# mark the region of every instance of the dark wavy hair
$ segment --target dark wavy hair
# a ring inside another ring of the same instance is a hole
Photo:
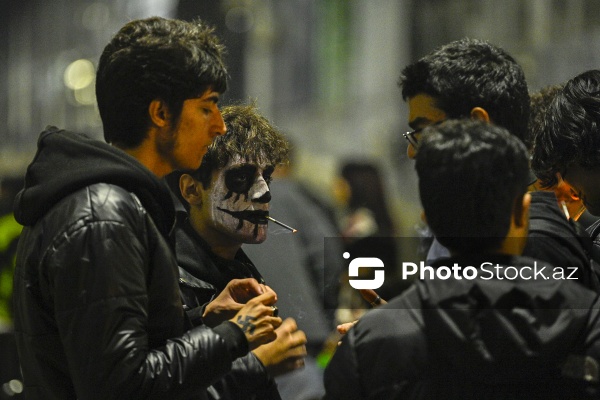
[[[524,141],[528,149],[532,150],[535,139],[545,128],[545,116],[553,100],[562,89],[563,85],[555,84],[557,85],[549,85],[542,88],[538,91],[530,94],[530,109],[529,130],[529,134]]]
[[[530,103],[527,85],[523,70],[513,57],[501,48],[482,40],[465,38],[442,46],[412,64],[406,66],[402,72],[398,83],[402,90],[402,95],[405,100],[419,94],[427,94],[435,99],[437,107],[445,112],[449,118],[468,118],[473,107],[481,107],[485,109],[494,123],[507,129],[522,141],[526,137]]]
[[[577,164],[585,168],[592,168],[600,166],[600,70],[589,70],[569,80],[553,100],[545,116],[545,129],[535,138],[532,162],[532,166],[543,186],[552,186],[557,183],[556,172],[564,173],[567,167],[573,164]]]
[[[210,185],[212,172],[225,167],[232,158],[239,156],[253,162],[276,166],[288,162],[289,148],[289,143],[283,134],[263,116],[259,114],[255,105],[235,105],[224,107],[222,113],[227,129],[227,133],[216,138],[209,147],[200,167],[191,174],[202,182],[205,189]]]
[[[505,129],[488,123],[464,119],[448,121],[442,124],[425,128],[415,165],[418,175],[420,196],[428,224],[440,243],[455,252],[468,253],[497,249],[508,233],[512,213],[516,204],[520,205],[528,184],[528,153],[524,144]]]
[[[200,96],[209,88],[223,94],[227,86],[227,71],[222,59],[224,48],[214,34],[212,28],[205,25],[199,20],[192,22],[153,17],[129,22],[116,34],[105,48],[100,58],[96,80],[96,93],[99,111],[103,123],[105,140],[124,148],[136,148],[146,136],[149,124],[148,115],[148,106],[152,100],[161,99],[167,104],[176,122],[181,112],[184,100]]]

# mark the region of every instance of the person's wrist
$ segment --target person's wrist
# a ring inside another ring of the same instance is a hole
[[[232,360],[245,355],[250,351],[250,345],[245,334],[239,326],[233,322],[229,321],[224,321],[213,329],[224,341],[232,357]]]

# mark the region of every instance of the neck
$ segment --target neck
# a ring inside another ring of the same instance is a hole
[[[115,145],[118,148],[136,159],[157,176],[161,178],[172,172],[172,167],[158,156],[157,151],[144,144],[132,149],[125,149]]]
[[[241,247],[241,244],[234,246],[223,245],[218,243],[211,243],[209,242],[212,252],[224,259],[231,260],[235,259],[235,256]]]

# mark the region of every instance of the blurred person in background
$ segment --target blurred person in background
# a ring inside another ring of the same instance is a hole
[[[378,166],[372,162],[356,161],[343,161],[338,175],[333,184],[333,194],[335,201],[339,208],[339,227],[344,243],[344,252],[349,253],[349,258],[353,259],[361,257],[377,257],[385,264],[386,276],[384,285],[376,291],[384,298],[390,298],[401,292],[404,287],[396,277],[399,253],[395,235],[395,225],[388,208],[384,179]],[[340,297],[337,315],[338,322],[343,323],[353,321],[361,315],[368,306],[360,294],[348,284],[348,278],[347,273],[341,280]]]
[[[15,258],[18,240],[23,227],[14,219],[13,208],[14,200],[16,195],[23,185],[23,177],[9,177],[0,178],[0,332],[7,331],[12,331],[12,285],[15,263]]]
[[[544,119],[547,111],[552,101],[555,97],[562,89],[564,85],[555,84],[543,87],[537,91],[530,94],[531,104],[529,127],[530,134],[526,137],[524,141],[531,153],[535,139],[545,127]],[[564,201],[569,217],[576,221],[580,221],[590,218],[590,214],[586,210],[584,203],[569,186],[558,176],[556,185],[549,188],[544,188],[538,180],[531,185],[531,191],[542,190],[551,190],[555,192],[558,201],[562,208],[562,202]],[[590,223],[586,223],[584,227],[589,226],[595,219],[592,215]]]
[[[403,134],[408,142],[407,154],[410,159],[416,157],[424,128],[441,123],[449,119],[469,118],[501,126],[525,143],[531,143],[533,139],[529,126],[530,111],[532,103],[523,70],[513,57],[501,48],[483,40],[464,38],[442,46],[403,69],[399,81],[403,98],[408,104],[410,132]],[[586,241],[576,229],[576,225],[568,222],[553,193],[532,192],[531,216],[534,220],[531,231],[532,237],[524,251],[524,255],[531,255],[562,268],[577,268],[577,282],[596,291],[598,280],[592,270]],[[424,220],[423,243],[430,244],[424,255],[426,265],[432,265],[436,259],[450,256],[449,250],[433,237]],[[339,331],[344,334],[353,324],[344,324]],[[538,179],[530,171],[530,185]],[[543,109],[535,110],[543,114]]]
[[[586,210],[582,200],[563,180],[558,174],[556,184],[550,187],[545,187],[538,179],[529,187],[532,199],[528,240],[523,254],[531,257],[549,262],[556,266],[563,267],[567,270],[574,267],[577,271],[574,275],[580,284],[600,292],[600,282],[599,278],[600,264],[593,260],[592,242],[584,227],[580,225],[579,220],[584,212],[594,220]],[[535,138],[546,130],[545,116],[553,100],[562,89],[563,85],[549,85],[531,94],[531,109],[529,125],[529,132],[524,141],[531,155]]]
[[[562,180],[583,203],[591,215],[600,216],[600,197],[597,190],[600,179],[600,163],[598,139],[599,135],[598,128],[600,109],[600,96],[600,70],[588,70],[567,81],[562,90],[558,92],[545,113],[544,128],[534,139],[532,165],[539,179],[541,187],[553,187]],[[586,229],[592,240],[592,252],[594,260],[600,260],[600,222],[596,221]]]
[[[245,251],[256,264],[261,266],[261,273],[278,294],[278,306],[283,315],[292,316],[307,336],[307,355],[304,369],[276,378],[283,399],[320,399],[324,395],[323,370],[330,356],[329,341],[335,326],[334,315],[338,302],[339,281],[345,266],[343,243],[337,229],[333,207],[320,198],[295,175],[298,149],[291,142],[290,150],[290,163],[277,166],[272,176],[270,210],[272,216],[297,229],[295,234],[270,223],[269,237],[259,246],[246,246]],[[335,345],[337,337],[331,341]]]
[[[19,394],[22,390],[22,379],[19,365],[17,349],[13,330],[12,293],[16,251],[19,237],[23,227],[15,220],[13,212],[13,205],[16,194],[23,187],[23,178],[19,176],[5,176],[0,179],[0,352],[2,356],[0,364],[0,399],[10,398],[15,399],[21,398]]]

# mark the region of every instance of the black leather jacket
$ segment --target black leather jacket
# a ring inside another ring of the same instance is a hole
[[[221,292],[231,279],[254,278],[264,284],[263,278],[244,252],[240,248],[235,260],[227,260],[218,256],[211,251],[209,245],[196,233],[189,223],[185,211],[182,207],[178,213],[178,220],[175,231],[177,247],[177,257],[180,268],[180,287],[185,307],[193,324],[198,324],[202,321],[201,317],[205,306],[217,294]],[[248,354],[234,361],[231,372],[226,375],[213,385],[211,393],[213,399],[276,400],[281,399],[275,383],[263,365],[253,353]]]
[[[233,360],[249,351],[242,331],[229,321],[212,330],[202,326],[185,331],[184,315],[178,287],[178,268],[167,238],[174,214],[168,191],[158,179],[134,159],[109,145],[67,132],[50,129],[40,136],[36,157],[28,169],[24,190],[19,193],[15,205],[15,214],[19,222],[25,225],[18,247],[14,284],[15,330],[27,399],[201,399],[206,397],[206,387],[230,370]]]

